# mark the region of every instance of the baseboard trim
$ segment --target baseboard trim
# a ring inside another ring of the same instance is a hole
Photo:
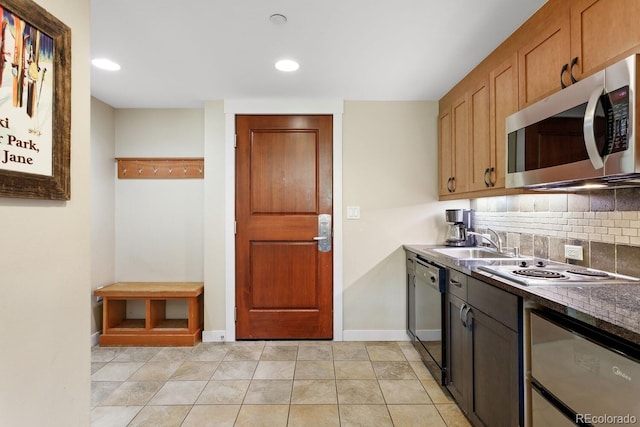
[[[94,333],[90,336],[91,347],[97,346],[99,343],[99,336],[102,334],[99,331]]]
[[[410,338],[406,330],[343,330],[343,340],[346,341],[409,341]]]
[[[203,331],[202,334],[202,342],[223,342],[227,341],[225,338],[226,334],[225,330],[211,330],[209,331]]]
[[[410,341],[410,338],[406,330],[343,330],[343,341]],[[208,331],[203,331],[202,336],[202,342],[226,342],[224,330],[212,330]]]

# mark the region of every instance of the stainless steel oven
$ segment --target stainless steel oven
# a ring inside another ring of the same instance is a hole
[[[415,267],[413,304],[410,303],[410,312],[413,308],[412,316],[415,320],[409,322],[409,328],[414,340],[414,346],[420,354],[423,361],[439,384],[444,385],[445,378],[444,371],[445,352],[444,337],[442,331],[444,320],[444,314],[443,310],[444,304],[446,270],[442,267],[418,256],[415,262]]]

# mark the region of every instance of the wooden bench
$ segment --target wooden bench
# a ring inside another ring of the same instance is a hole
[[[202,282],[119,282],[95,290],[93,295],[103,297],[103,331],[99,339],[100,346],[191,346],[201,341],[203,326],[203,296],[204,288]],[[166,304],[168,300],[188,300],[188,313],[187,318],[171,319],[166,318]],[[145,300],[145,319],[127,318],[127,301]]]

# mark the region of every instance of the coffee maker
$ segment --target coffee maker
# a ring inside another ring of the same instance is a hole
[[[474,236],[468,234],[467,231],[472,231],[472,211],[468,209],[447,209],[445,212],[445,220],[449,225],[450,223],[445,244],[448,246],[475,246],[475,240]]]

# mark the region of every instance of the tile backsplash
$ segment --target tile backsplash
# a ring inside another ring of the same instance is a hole
[[[519,247],[522,254],[585,266],[640,277],[640,188],[602,190],[571,194],[533,194],[493,197],[471,200],[471,207],[474,211],[474,228],[482,232],[488,228],[498,231],[506,247]],[[567,260],[564,255],[564,244],[580,246],[583,248],[583,261]]]

